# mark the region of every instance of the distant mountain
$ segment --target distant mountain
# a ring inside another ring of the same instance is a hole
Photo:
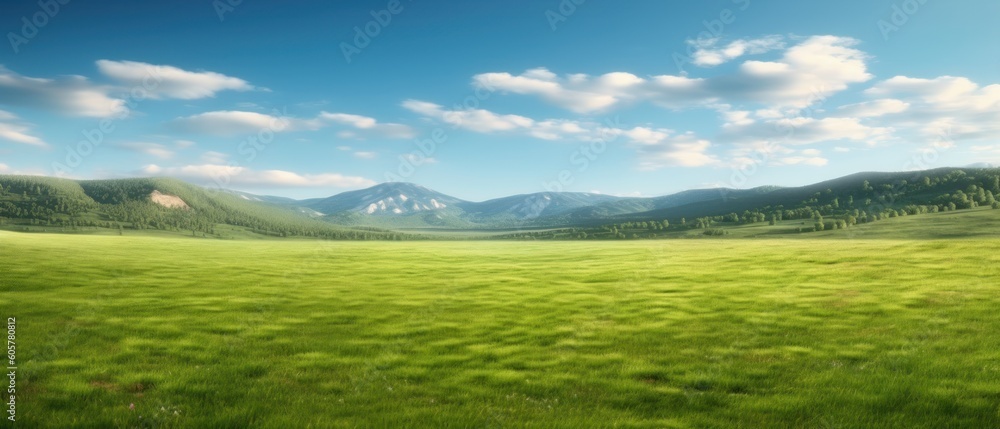
[[[518,195],[490,200],[477,203],[466,202],[462,203],[462,207],[468,215],[474,218],[483,219],[490,219],[496,217],[510,217],[521,220],[529,220],[562,214],[577,209],[622,200],[623,198],[599,194],[587,193],[559,192],[539,193]]]
[[[289,206],[300,205],[300,201],[291,198],[274,196],[258,195],[240,191],[234,190],[223,189],[222,192],[228,193],[249,201],[263,202],[272,204]]]
[[[765,194],[781,188],[771,186],[745,190],[721,188],[689,190],[665,196],[644,198],[622,198],[609,202],[581,208],[567,214],[570,219],[578,220],[597,219],[633,213],[640,213],[654,210],[665,209],[703,202],[714,201],[725,201],[729,199]]]
[[[986,162],[978,162],[980,163],[975,163],[965,166],[965,168],[975,168],[980,169],[987,168],[985,169],[996,168],[1000,168],[1000,165],[992,163]]]
[[[747,190],[721,189],[690,190],[666,196],[646,198],[636,197],[621,197],[592,193],[562,192],[547,192],[517,195],[478,202],[467,201],[410,183],[385,183],[366,189],[342,193],[326,198],[297,201],[298,206],[324,214],[327,221],[342,225],[393,228],[435,228],[480,229],[547,227],[591,223],[616,216],[646,212],[702,202],[721,201],[739,197],[761,195],[781,188],[775,187],[764,187]]]
[[[298,212],[314,218],[324,216],[324,214],[315,210],[303,206],[299,200],[285,197],[257,195],[245,192],[233,190],[221,190],[222,192],[231,194],[248,201],[260,202],[290,208]]]
[[[300,205],[328,215],[349,212],[376,216],[389,215],[401,215],[424,212],[441,211],[465,202],[456,198],[410,183],[391,182],[381,184],[362,190],[346,192],[327,198],[301,201]]]
[[[912,212],[972,208],[986,204],[993,205],[1000,192],[1000,169],[942,168],[928,171],[888,173],[864,172],[802,187],[764,187],[749,189],[697,189],[659,197],[619,197],[592,193],[546,192],[511,196],[480,202],[467,201],[411,183],[386,183],[325,198],[301,200],[206,189],[171,179],[131,179],[96,181],[80,181],[28,176],[0,176],[0,223],[61,228],[91,227],[169,230],[216,235],[216,226],[226,225],[265,235],[346,238],[401,237],[387,230],[428,229],[489,230],[518,230],[589,227],[640,222],[686,224],[681,220],[699,220],[702,225],[713,222],[760,222],[764,219],[809,219],[819,214],[861,218]]]

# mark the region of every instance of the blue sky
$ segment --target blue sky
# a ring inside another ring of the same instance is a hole
[[[479,200],[519,193],[561,190],[627,195],[661,195],[692,188],[806,184],[861,171],[896,171],[1000,161],[1000,61],[997,1],[883,0],[820,2],[743,0],[610,2],[594,0],[471,2],[419,0],[330,2],[210,1],[79,3],[75,0],[7,1],[0,5],[0,26],[7,42],[0,47],[0,173],[55,175],[74,178],[170,176],[206,185],[291,197],[319,197],[395,179],[414,182],[461,198]],[[356,27],[370,34],[358,39]]]

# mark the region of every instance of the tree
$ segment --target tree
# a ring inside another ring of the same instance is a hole
[[[995,209],[1000,209],[1000,202],[995,202],[992,204],[992,208]]]

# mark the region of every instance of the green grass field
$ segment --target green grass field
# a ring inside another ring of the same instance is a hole
[[[640,427],[979,428],[1000,426],[1000,239],[925,240],[735,239],[550,242],[451,241],[435,242],[234,241],[153,237],[0,233],[0,317],[17,317],[18,427],[199,427]]]

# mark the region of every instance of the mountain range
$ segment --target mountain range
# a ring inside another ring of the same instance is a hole
[[[411,183],[384,183],[366,189],[341,193],[327,198],[302,200],[298,201],[273,197],[257,197],[262,199],[306,211],[333,223],[348,226],[368,226],[394,229],[426,228],[483,229],[582,226],[621,221],[714,216],[764,209],[770,207],[796,208],[818,199],[824,194],[845,199],[872,193],[865,186],[882,190],[877,199],[892,196],[893,202],[882,206],[901,207],[906,204],[932,204],[942,193],[949,194],[959,189],[951,189],[958,184],[938,178],[961,173],[966,176],[984,175],[988,178],[1000,175],[996,167],[984,168],[948,168],[911,172],[864,172],[801,187],[766,186],[748,189],[715,188],[690,190],[658,197],[622,197],[592,193],[562,192],[543,192],[517,195],[476,202],[461,199]],[[937,181],[904,193],[898,187],[926,178]]]
[[[691,204],[743,196],[759,195],[779,188],[767,187],[747,190],[721,189],[692,190],[666,196],[646,198],[638,197],[622,197],[593,193],[565,192],[546,192],[516,195],[477,202],[460,199],[413,183],[391,182],[360,190],[341,193],[327,198],[311,199],[296,201],[278,197],[248,196],[256,199],[312,212],[331,222],[344,225],[418,228],[429,227],[467,228],[472,229],[535,226],[557,226],[575,222],[607,218],[614,216],[665,209]]]
[[[71,228],[79,227],[156,229],[218,235],[218,226],[238,236],[237,230],[275,236],[302,236],[336,238],[402,238],[401,230],[510,230],[556,228],[591,228],[612,224],[653,221],[685,224],[685,219],[728,219],[734,223],[777,218],[835,217],[845,220],[905,211],[960,209],[995,203],[994,194],[1000,194],[1000,168],[942,168],[928,171],[885,173],[866,172],[801,187],[763,187],[748,189],[698,189],[657,197],[622,197],[592,193],[546,192],[510,196],[478,202],[464,200],[412,183],[384,183],[366,189],[344,192],[325,198],[298,200],[236,191],[207,189],[169,178],[151,178],[79,181],[35,176],[0,176],[0,224]]]

